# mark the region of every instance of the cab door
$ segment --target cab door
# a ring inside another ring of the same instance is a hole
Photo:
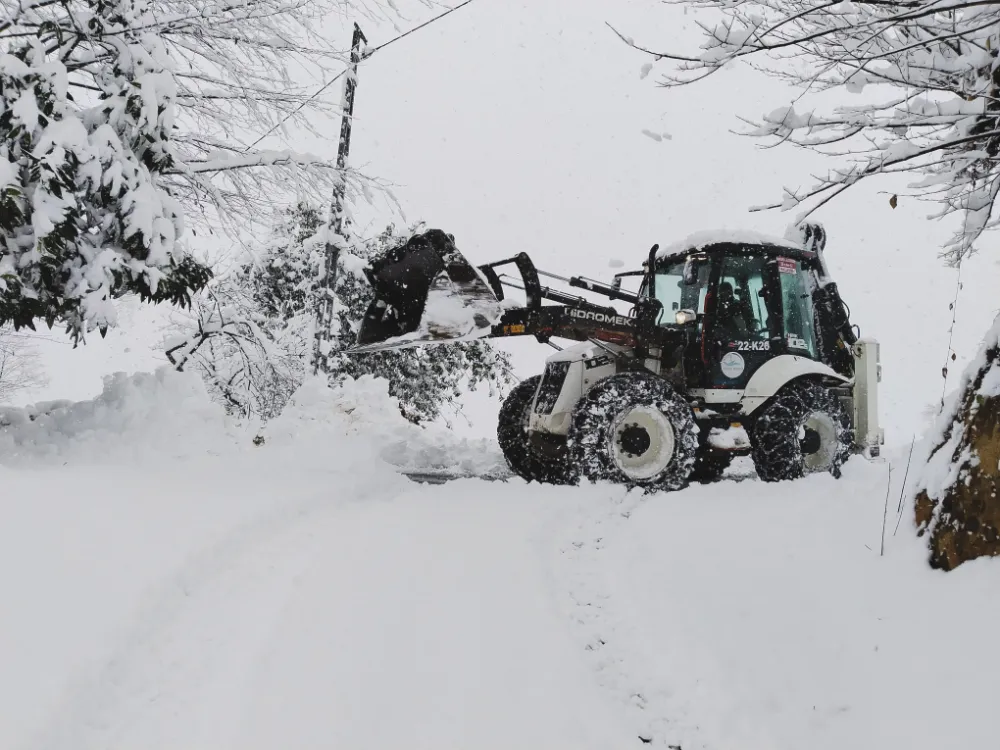
[[[775,294],[776,285],[774,277],[777,272],[774,261],[766,255],[725,255],[721,257],[706,306],[705,346],[703,356],[707,380],[705,387],[713,389],[743,389],[754,372],[783,348],[780,295]]]

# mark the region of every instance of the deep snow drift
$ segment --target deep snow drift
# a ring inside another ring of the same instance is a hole
[[[90,403],[59,405],[33,420],[8,410],[0,434],[0,582],[5,598],[0,627],[0,747],[37,750],[133,748],[637,747],[730,748],[983,748],[995,746],[993,676],[1000,668],[1000,655],[988,646],[1000,612],[995,561],[979,561],[946,575],[928,570],[907,509],[897,518],[902,472],[892,472],[884,556],[879,555],[888,466],[854,458],[840,481],[824,476],[777,485],[742,480],[649,497],[608,486],[569,488],[468,480],[428,488],[401,477],[399,467],[483,466],[496,459],[494,446],[452,440],[405,424],[374,378],[332,391],[309,382],[284,417],[266,427],[263,446],[251,442],[258,430],[230,423],[188,376],[164,372],[111,379],[103,396]]]
[[[142,464],[168,459],[201,458],[242,452],[261,453],[252,440],[257,437],[302,458],[348,466],[355,460],[384,461],[403,471],[504,477],[508,472],[496,441],[464,439],[437,424],[419,428],[401,418],[398,402],[388,394],[386,381],[368,375],[335,390],[328,389],[320,379],[310,379],[300,388],[282,416],[262,428],[256,423],[236,424],[210,401],[199,378],[162,368],[153,373],[117,374],[104,378],[104,393],[89,402],[55,401],[24,407],[0,407],[0,464],[24,466],[52,463],[125,463],[132,460]]]

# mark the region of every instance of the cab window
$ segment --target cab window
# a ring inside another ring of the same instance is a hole
[[[764,341],[770,338],[769,328],[771,324],[765,273],[766,259],[762,257],[746,256],[731,256],[725,258],[717,292],[715,307],[715,330],[722,341]]]
[[[814,314],[811,295],[806,287],[805,276],[799,261],[789,258],[780,257],[778,263],[784,318],[784,328],[787,344],[791,353],[805,354],[813,358],[817,358],[817,349],[814,328]]]

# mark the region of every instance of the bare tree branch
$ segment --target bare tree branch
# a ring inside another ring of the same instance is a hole
[[[861,181],[883,174],[906,172],[921,178],[911,186],[917,195],[939,203],[942,215],[961,214],[962,227],[945,248],[945,255],[952,263],[971,253],[980,234],[995,225],[993,214],[1000,177],[1000,3],[967,0],[665,0],[670,3],[703,9],[714,22],[696,21],[703,33],[703,43],[696,53],[640,46],[615,29],[619,37],[656,60],[672,63],[660,82],[664,86],[689,85],[739,60],[797,87],[802,92],[794,106],[777,108],[754,123],[747,135],[765,139],[768,145],[792,144],[848,161],[805,190],[787,189],[784,200],[762,207],[787,210],[805,203],[807,215]],[[841,87],[853,92],[886,87],[886,98],[868,97],[859,106],[839,106],[826,113],[808,108],[810,93]]]
[[[44,387],[47,383],[40,357],[30,336],[3,326],[0,330],[0,404],[9,402],[19,392],[30,389]]]

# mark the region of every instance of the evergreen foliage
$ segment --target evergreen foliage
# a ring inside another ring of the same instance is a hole
[[[247,144],[244,134],[270,134],[278,121],[322,133],[328,124],[315,114],[325,106],[302,81],[307,72],[329,78],[343,67],[345,54],[322,28],[331,11],[344,10],[353,0],[65,0],[0,0],[0,325],[63,324],[76,341],[95,328],[103,333],[116,322],[113,300],[131,292],[148,301],[186,305],[212,278],[207,266],[195,260],[186,245],[201,227],[246,227],[283,192],[329,195],[334,187],[356,194],[367,187],[351,169],[337,170],[330,160],[289,150],[274,151]],[[361,2],[358,12],[375,11],[382,3]]]

